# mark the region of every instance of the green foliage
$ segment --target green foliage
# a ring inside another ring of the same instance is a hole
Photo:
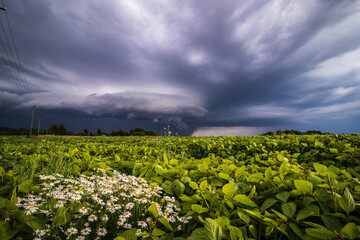
[[[30,192],[36,192],[39,183],[36,177],[40,174],[51,174],[58,173],[68,177],[86,175],[94,168],[110,169],[144,178],[149,181],[158,183],[166,194],[176,197],[175,205],[182,209],[182,213],[193,217],[184,231],[178,231],[160,216],[154,204],[148,208],[149,214],[157,219],[158,223],[152,232],[143,232],[142,235],[154,239],[281,239],[358,239],[360,224],[360,135],[320,135],[315,132],[310,135],[287,135],[279,132],[279,136],[272,133],[266,136],[193,138],[187,137],[174,138],[150,137],[105,138],[97,137],[46,137],[29,139],[20,137],[0,137],[0,144],[0,197],[1,216],[12,220],[0,225],[1,239],[10,239],[45,223],[40,219],[27,220],[14,204],[17,197],[21,197]],[[67,215],[59,212],[54,218],[58,222],[67,222]],[[129,230],[117,237],[128,239]]]

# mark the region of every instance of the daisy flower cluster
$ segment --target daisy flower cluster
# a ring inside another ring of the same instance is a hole
[[[174,197],[163,195],[162,188],[155,183],[149,184],[142,178],[122,174],[116,171],[111,172],[101,169],[97,169],[95,174],[91,176],[82,175],[78,178],[66,178],[59,174],[46,176],[40,175],[41,184],[40,191],[36,194],[29,194],[25,197],[18,197],[17,207],[24,210],[24,214],[36,216],[42,219],[46,219],[47,223],[43,229],[37,229],[34,233],[34,239],[53,239],[57,238],[64,239],[112,239],[127,230],[136,229],[136,236],[143,237],[149,236],[153,228],[159,228],[165,231],[171,226],[173,231],[182,231],[192,216],[184,217],[179,216],[181,209],[178,207]],[[54,227],[53,223],[60,208],[65,209],[69,219],[59,227]],[[148,210],[151,205],[155,205],[160,217],[155,218]],[[158,218],[165,218],[170,225],[166,226],[159,223]]]

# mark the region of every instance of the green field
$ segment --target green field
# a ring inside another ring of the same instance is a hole
[[[145,237],[149,239],[205,239],[360,239],[360,134],[342,135],[300,135],[196,138],[188,137],[57,137],[51,136],[31,138],[9,136],[0,138],[0,175],[1,179],[0,196],[0,239],[61,239],[135,239]]]

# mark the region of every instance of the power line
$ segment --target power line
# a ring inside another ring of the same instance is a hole
[[[5,55],[0,47],[0,52],[2,56],[3,57],[1,57],[4,63],[4,66],[7,66],[7,68],[9,71],[12,78],[15,79],[16,84],[19,90],[22,91],[21,86],[20,87],[19,83],[18,79],[17,79],[13,69],[11,63],[9,59],[8,53],[7,53],[5,45],[1,37],[0,35],[0,41],[4,49]],[[5,56],[6,54],[6,58]]]
[[[6,32],[0,17],[0,24],[2,29],[4,33],[5,39],[7,41],[5,41],[10,49],[11,50],[7,50],[7,47],[1,37],[1,43],[4,49],[5,54],[7,58],[6,60],[8,61],[8,66],[10,66],[12,70],[13,76],[19,88],[20,92],[24,93],[26,98],[29,100],[31,98],[27,95],[27,91],[23,83],[20,78],[20,75],[18,69],[16,69],[16,62],[14,61],[14,57],[12,53],[10,44],[8,40]],[[7,52],[10,51],[10,54]],[[11,57],[10,55],[12,55],[12,59]]]
[[[24,94],[28,101],[34,100],[33,99],[31,93],[31,91],[26,80],[21,73],[23,73],[23,68],[21,64],[19,56],[14,39],[12,32],[10,23],[8,19],[5,6],[3,0],[2,0],[3,6],[2,10],[3,9],[6,13],[6,17],[12,40],[15,50],[16,54],[18,58],[18,63],[16,60],[14,56],[12,48],[5,29],[0,17],[0,24],[2,29],[4,33],[5,39],[9,49],[10,53],[9,55],[5,44],[2,39],[3,38],[0,38],[2,46],[3,46],[6,57],[7,57],[9,71],[11,66],[12,70],[11,75],[12,75],[20,91],[20,92],[25,93]],[[5,60],[3,59],[3,60],[5,64]]]
[[[25,77],[24,76],[24,69],[21,62],[17,48],[14,38],[13,33],[8,16],[7,11],[5,11],[6,21],[7,19],[8,26],[10,33],[11,37],[14,47],[18,61],[19,66],[20,66],[23,79],[25,83],[26,88],[29,94],[31,99],[32,99],[31,90]],[[6,9],[5,5],[3,0],[2,0],[3,6]]]
[[[13,64],[7,51],[6,48],[5,44],[0,35],[0,41],[3,47],[5,54],[5,55],[2,52],[2,59],[4,63],[4,66],[7,66],[10,73],[10,74],[15,81],[16,84],[20,92],[25,94],[25,97],[28,99],[26,100],[30,100],[28,96],[26,95],[26,91],[22,85],[21,84],[17,74],[16,74],[17,72],[13,65]],[[0,48],[1,52],[3,51]],[[4,56],[6,55],[6,57]]]

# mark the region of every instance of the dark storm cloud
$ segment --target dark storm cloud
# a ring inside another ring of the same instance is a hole
[[[59,114],[67,112],[90,118],[109,117],[121,119],[151,121],[157,117],[161,123],[170,123],[179,128],[193,129],[204,126],[217,126],[234,127],[231,131],[245,132],[235,126],[297,127],[318,126],[321,121],[343,119],[351,123],[344,131],[355,131],[360,110],[359,84],[360,78],[359,64],[360,40],[360,3],[356,1],[223,1],[109,1],[100,3],[94,0],[82,1],[36,1],[7,1],[8,12],[24,67],[24,71],[34,96],[34,102],[26,102],[26,98],[20,96],[16,99],[16,85],[8,83],[12,80],[5,64],[1,66],[0,81],[1,107],[10,111],[35,104]]]
[[[188,97],[179,95],[162,94],[138,92],[126,92],[124,93],[117,93],[100,95],[94,94],[88,96],[80,106],[83,111],[89,115],[102,116],[124,116],[125,113],[127,119],[150,119],[152,120],[156,118],[160,121],[173,124],[180,129],[186,129],[187,127],[186,123],[182,120],[183,118],[200,117],[206,116],[207,110],[200,106],[198,106],[188,102]]]

